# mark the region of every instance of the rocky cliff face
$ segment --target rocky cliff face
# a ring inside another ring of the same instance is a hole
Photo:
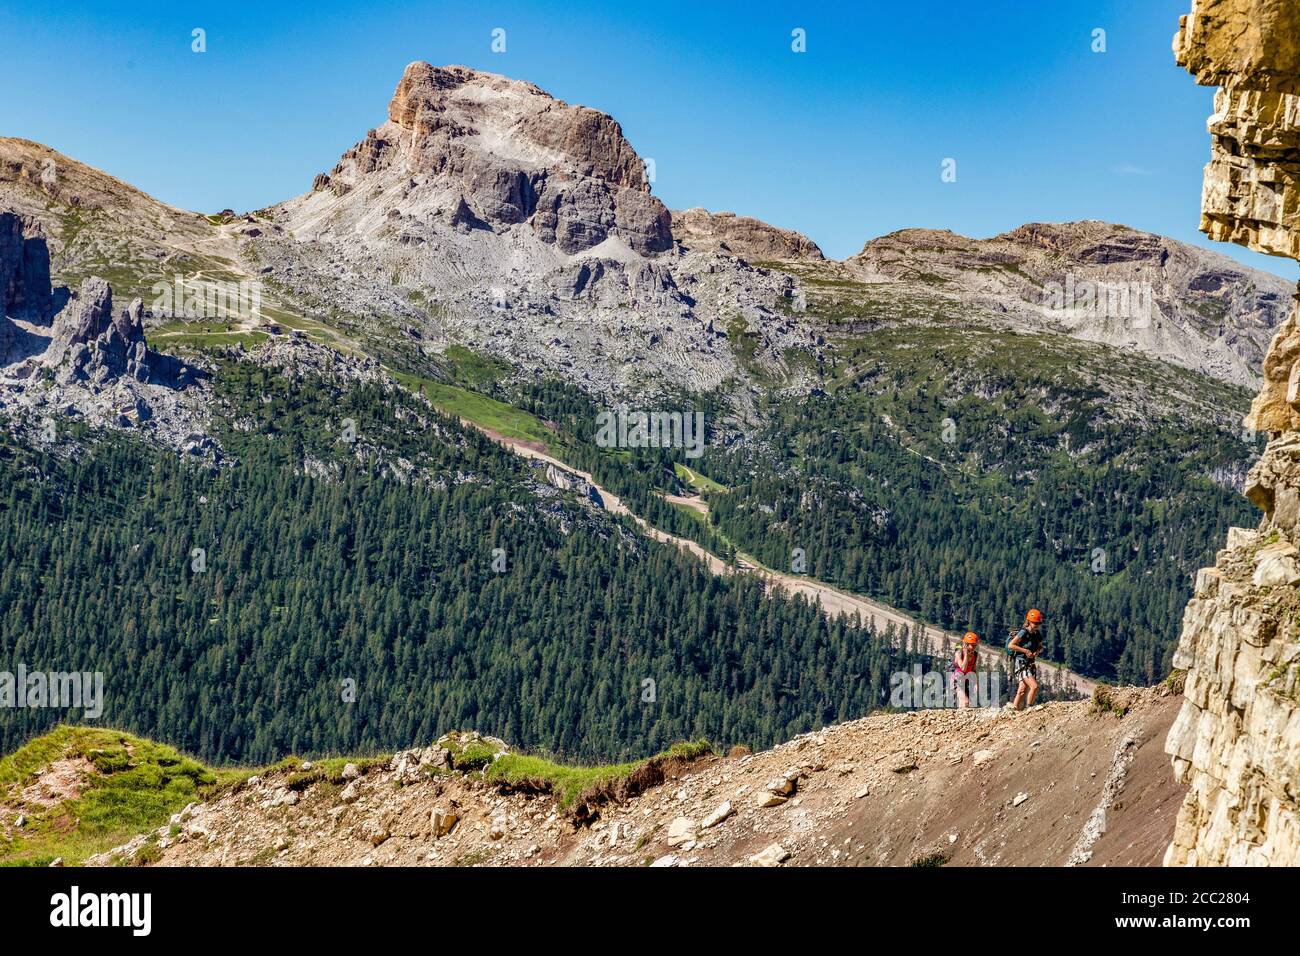
[[[52,301],[48,249],[44,237],[32,234],[31,225],[12,212],[2,212],[0,216],[0,322],[11,317],[47,322],[52,311]]]
[[[1233,529],[1215,567],[1201,570],[1186,615],[1174,667],[1187,669],[1185,704],[1165,743],[1179,777],[1190,785],[1165,862],[1180,865],[1300,865],[1300,552],[1300,320],[1295,306],[1273,341],[1263,365],[1265,383],[1247,422],[1272,436],[1266,452],[1249,476],[1246,493],[1265,513],[1258,530]],[[1205,170],[1202,228],[1210,235],[1266,252],[1300,258],[1300,222],[1296,185],[1300,172],[1300,6],[1291,0],[1196,0],[1174,40],[1176,58],[1203,83],[1221,85],[1209,123],[1213,155]]]

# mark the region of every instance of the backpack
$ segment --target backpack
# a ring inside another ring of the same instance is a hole
[[[1015,660],[1018,655],[1016,650],[1012,649],[1011,644],[1020,632],[1021,629],[1013,629],[1008,632],[1008,636],[1005,643],[1005,650],[1008,666],[1013,668]]]
[[[1018,666],[1024,657],[1011,647],[1011,643],[1021,633],[1027,633],[1024,628],[1010,630],[1006,643],[1006,649],[1007,667],[1014,676]],[[1037,643],[1040,652],[1044,643],[1040,633]]]

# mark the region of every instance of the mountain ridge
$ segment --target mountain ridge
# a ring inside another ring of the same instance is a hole
[[[867,298],[887,314],[906,314],[917,301],[991,324],[1053,331],[1142,353],[1242,385],[1255,385],[1268,336],[1285,315],[1288,282],[1213,253],[1124,226],[1086,220],[1067,224],[1029,223],[984,240],[940,230],[904,229],[868,240],[854,256],[828,260],[807,236],[745,216],[694,209],[671,212],[653,195],[649,172],[613,117],[555,99],[532,83],[458,66],[438,67],[418,60],[406,67],[380,123],[298,196],[241,216],[204,217],[175,210],[108,176],[96,183],[72,160],[61,182],[58,156],[25,141],[0,140],[0,201],[43,219],[60,271],[77,284],[103,261],[123,297],[137,295],[167,271],[238,280],[259,279],[298,314],[392,317],[373,334],[427,362],[455,343],[517,362],[526,374],[557,374],[610,398],[663,385],[699,392],[752,381],[753,372],[735,358],[734,324],[757,345],[752,363],[765,374],[779,374],[796,352],[822,361],[825,317],[807,308],[810,291],[844,277],[870,286]],[[1143,314],[1093,298],[1065,303],[1057,288],[1117,287],[1142,298]],[[88,229],[64,240],[81,204],[118,219],[100,226],[99,256],[82,250]],[[165,242],[157,229],[164,219],[178,228]],[[401,328],[415,329],[420,341],[402,340]]]
[[[1212,253],[1124,226],[1087,220],[1061,224],[1030,223],[983,240],[942,230],[904,229],[865,241],[862,251],[843,260],[825,260],[810,239],[748,217],[689,210],[671,214],[653,199],[656,227],[619,225],[624,193],[652,198],[634,151],[606,115],[553,100],[534,85],[460,67],[436,68],[418,61],[407,68],[389,107],[390,118],[301,197],[223,223],[171,209],[111,177],[83,187],[91,208],[140,209],[113,248],[128,245],[128,259],[162,279],[166,269],[281,283],[299,312],[316,313],[331,302],[360,313],[375,305],[418,327],[434,350],[456,340],[567,376],[566,365],[598,369],[588,386],[624,390],[658,379],[710,390],[739,371],[705,315],[736,310],[764,344],[758,361],[774,368],[783,349],[814,350],[806,333],[820,325],[798,280],[846,275],[872,286],[872,296],[891,303],[919,298],[982,316],[982,321],[1047,329],[1143,352],[1236,383],[1253,386],[1269,335],[1284,315],[1289,283]],[[43,182],[35,165],[58,155],[17,140],[0,142],[0,200],[42,220],[60,269],[76,282],[89,276],[66,251],[59,220],[21,192],[85,204],[75,189],[91,177],[80,163],[54,188]],[[1137,317],[1052,300],[1046,286],[1133,286],[1155,310]],[[588,345],[572,324],[575,309],[610,317],[633,312],[640,349],[597,329],[598,348]],[[148,241],[145,225],[175,214],[189,218],[177,241]],[[501,327],[502,315],[522,314],[542,329]],[[537,163],[563,156],[559,175],[537,172]],[[663,228],[665,240],[648,247],[635,238]],[[439,303],[438,313],[411,303],[412,296]],[[144,288],[143,278],[128,280],[127,296]]]

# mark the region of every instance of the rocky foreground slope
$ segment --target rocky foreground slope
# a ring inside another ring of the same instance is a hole
[[[1198,574],[1195,597],[1187,607],[1175,667],[1187,668],[1186,701],[1166,743],[1178,774],[1190,786],[1166,860],[1172,864],[1231,865],[1300,865],[1300,441],[1300,308],[1298,304],[1275,336],[1264,364],[1265,383],[1247,421],[1272,439],[1247,480],[1246,494],[1266,513],[1258,529],[1232,529],[1215,566]],[[1210,123],[1212,150],[1204,181],[1202,228],[1213,237],[1239,242],[1260,251],[1300,258],[1300,6],[1290,0],[1196,0],[1173,42],[1177,59],[1203,83],[1220,85]]]
[[[240,780],[215,799],[188,807],[159,829],[88,861],[108,865],[132,860],[163,865],[938,865],[1153,865],[1166,848],[1181,795],[1159,747],[1179,704],[1176,693],[1160,688],[1111,690],[1092,702],[1052,703],[1025,712],[932,710],[873,716],[806,734],[761,754],[665,756],[566,798],[554,781],[505,768],[511,758],[500,741],[459,735],[379,761],[288,763]],[[453,770],[469,752],[486,748],[486,770]]]

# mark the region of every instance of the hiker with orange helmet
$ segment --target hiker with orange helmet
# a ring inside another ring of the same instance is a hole
[[[1016,710],[1033,706],[1038,689],[1036,659],[1043,647],[1044,639],[1042,631],[1043,614],[1035,607],[1027,613],[1024,626],[1012,636],[1007,648],[1012,658],[1012,679],[1018,683],[1013,705]]]
[[[952,663],[952,682],[954,686],[959,708],[968,708],[970,704],[967,688],[978,662],[978,636],[972,631],[968,631],[957,648]]]

